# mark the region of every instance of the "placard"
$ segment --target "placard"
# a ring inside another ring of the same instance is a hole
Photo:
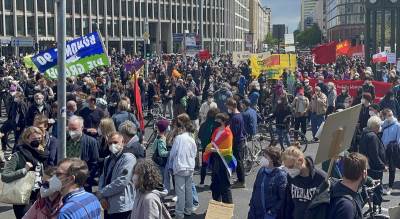
[[[206,219],[231,219],[233,216],[234,208],[234,204],[225,204],[227,203],[218,202],[214,200],[210,200],[205,218]]]

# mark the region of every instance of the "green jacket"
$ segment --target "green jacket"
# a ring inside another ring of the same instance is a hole
[[[9,183],[21,178],[22,178],[26,175],[28,171],[25,167],[26,161],[23,155],[20,154],[20,152],[17,152],[13,153],[10,160],[6,162],[4,169],[1,175],[1,180],[6,183]]]
[[[211,139],[214,129],[215,122],[214,119],[206,119],[206,121],[202,124],[201,125],[198,133],[198,137],[200,140],[202,149],[205,149],[207,146],[211,141]]]
[[[168,157],[169,153],[168,149],[167,151],[166,138],[164,137],[157,136],[153,144],[153,152],[157,151],[156,150],[156,147],[158,147],[158,153],[160,157]]]

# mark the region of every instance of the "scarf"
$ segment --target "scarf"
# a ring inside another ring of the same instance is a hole
[[[35,167],[38,163],[43,163],[47,160],[49,156],[49,152],[45,150],[43,151],[37,150],[37,149],[25,144],[17,146],[17,147],[16,151],[20,152],[23,155],[27,162],[31,162]]]
[[[39,198],[36,205],[35,206],[37,210],[39,210],[45,215],[49,218],[50,218],[57,215],[62,206],[62,201],[61,199],[62,197],[60,193],[52,202],[49,198]]]
[[[207,163],[209,163],[210,158],[212,151],[211,153],[211,148],[216,148],[219,155],[222,159],[222,160],[230,175],[231,175],[233,170],[236,169],[237,163],[237,162],[233,154],[232,148],[233,144],[233,135],[231,130],[229,126],[226,126],[225,128],[220,135],[217,136],[218,132],[219,132],[219,128],[215,129],[212,135],[210,144],[208,144],[203,155],[203,161]]]

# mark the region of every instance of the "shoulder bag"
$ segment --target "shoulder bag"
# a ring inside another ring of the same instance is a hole
[[[0,180],[0,202],[9,204],[20,205],[24,205],[29,203],[30,198],[32,190],[34,186],[35,178],[35,172],[33,171],[28,171],[26,175],[22,178],[16,180],[9,183],[5,183]]]

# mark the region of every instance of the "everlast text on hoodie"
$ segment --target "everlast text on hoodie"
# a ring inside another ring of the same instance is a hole
[[[321,183],[325,180],[326,174],[323,170],[315,169],[313,161],[310,157],[305,157],[307,167],[310,168],[310,175],[307,177],[303,177],[299,175],[292,179],[288,174],[288,185],[286,193],[285,210],[284,209],[285,219],[305,219],[305,213],[308,206],[316,192]]]

